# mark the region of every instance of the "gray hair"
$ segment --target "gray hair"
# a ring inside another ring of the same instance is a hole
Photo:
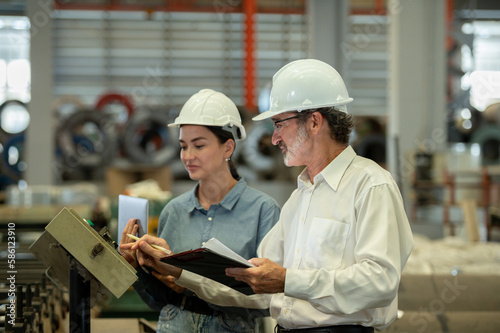
[[[341,111],[334,107],[323,107],[321,108],[311,109],[300,112],[304,113],[304,117],[297,118],[299,125],[304,125],[309,115],[315,112],[319,112],[327,121],[328,125],[330,129],[330,137],[335,141],[339,143],[347,145],[349,141],[351,133],[354,127],[354,124],[352,115],[345,112]]]

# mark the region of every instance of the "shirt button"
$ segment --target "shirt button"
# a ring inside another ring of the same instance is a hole
[[[298,247],[297,252],[298,253],[300,253],[300,249]]]
[[[212,217],[210,217],[209,216],[208,221],[212,221]]]

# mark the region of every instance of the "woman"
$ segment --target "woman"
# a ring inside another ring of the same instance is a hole
[[[239,177],[230,159],[234,151],[236,142],[244,139],[246,135],[239,113],[234,103],[223,94],[209,89],[205,89],[192,96],[185,104],[172,126],[180,127],[181,159],[191,179],[196,180],[197,184],[193,190],[171,200],[163,210],[159,218],[158,237],[164,239],[170,250],[175,253],[200,247],[213,236],[246,259],[255,257],[257,248],[261,240],[279,218],[279,207],[272,197],[247,186],[244,180]],[[269,315],[268,311],[229,307],[221,307],[204,302],[191,292],[175,284],[175,277],[168,275],[162,275],[154,271],[150,274],[139,267],[138,272],[139,281],[134,284],[135,289],[146,303],[155,309],[161,310],[157,332],[255,332],[255,318]],[[132,240],[125,234],[138,232],[133,218],[127,225],[123,233],[121,249],[123,257],[134,266],[138,266],[137,253],[130,249]]]

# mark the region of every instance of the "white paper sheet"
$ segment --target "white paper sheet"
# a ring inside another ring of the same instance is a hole
[[[117,240],[119,245],[120,243],[122,234],[125,227],[127,223],[130,218],[134,218],[138,220],[137,222],[139,226],[138,237],[142,237],[147,232],[148,228],[148,216],[149,208],[148,210],[149,203],[147,199],[134,197],[123,195],[119,195],[118,218],[118,231]]]

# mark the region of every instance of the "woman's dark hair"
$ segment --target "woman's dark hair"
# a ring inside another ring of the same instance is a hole
[[[330,129],[330,137],[337,142],[343,144],[347,145],[349,141],[350,135],[354,126],[353,117],[349,114],[345,112],[339,110],[334,107],[322,107],[324,108],[311,109],[304,112],[304,117],[297,118],[300,125],[304,124],[309,115],[315,112],[320,112],[322,116],[326,119]]]
[[[232,133],[223,129],[221,128],[223,127],[211,126],[206,126],[217,138],[221,144],[225,143],[226,142],[230,139],[231,139],[235,142],[235,146],[234,146],[236,149],[236,142]],[[234,179],[238,180],[241,178],[236,169],[236,167],[233,161],[229,160],[228,162],[231,174]]]

